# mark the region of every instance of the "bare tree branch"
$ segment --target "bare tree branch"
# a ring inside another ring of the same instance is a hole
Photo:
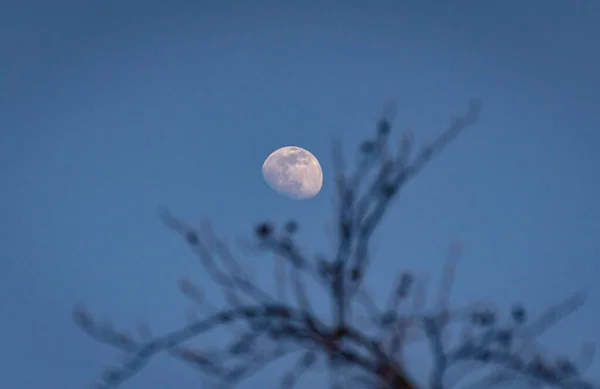
[[[286,389],[294,387],[304,374],[320,366],[327,368],[330,386],[337,388],[352,386],[385,389],[418,389],[416,381],[407,374],[403,363],[407,345],[422,340],[426,340],[435,361],[427,385],[432,389],[449,389],[467,374],[482,366],[493,370],[480,384],[488,386],[511,380],[541,383],[559,388],[589,389],[598,387],[581,378],[582,369],[566,359],[549,360],[536,353],[534,338],[583,304],[583,296],[577,295],[548,310],[528,324],[525,309],[515,305],[506,324],[499,325],[498,314],[490,304],[479,303],[460,308],[451,308],[449,300],[461,246],[454,244],[447,257],[436,305],[432,313],[425,308],[426,281],[409,272],[401,273],[392,287],[386,302],[380,305],[371,296],[363,282],[373,260],[371,254],[371,240],[387,210],[407,183],[466,129],[476,123],[481,111],[481,102],[472,100],[465,115],[452,120],[448,128],[431,143],[415,153],[412,131],[400,136],[396,153],[392,153],[390,136],[394,108],[388,105],[376,127],[375,136],[360,144],[356,166],[349,172],[338,142],[334,147],[335,184],[337,189],[334,252],[329,255],[312,255],[297,245],[298,224],[292,220],[278,230],[269,222],[258,223],[253,238],[246,248],[253,253],[266,253],[275,260],[276,290],[272,293],[265,290],[238,259],[232,247],[219,237],[207,223],[198,231],[163,208],[158,214],[165,226],[182,236],[199,259],[204,271],[224,295],[224,305],[211,304],[202,288],[185,279],[179,282],[180,291],[195,305],[193,315],[188,315],[188,324],[162,336],[153,336],[147,328],[141,330],[139,339],[96,322],[84,308],[77,306],[74,315],[76,323],[94,339],[119,349],[125,356],[123,363],[105,370],[99,388],[114,388],[142,370],[150,359],[162,351],[202,372],[212,386],[230,388],[282,357],[296,357],[291,369],[281,376],[280,387]],[[319,318],[306,292],[307,280],[318,283],[332,307],[331,318]],[[228,331],[232,341],[215,350],[194,348],[186,342],[222,330]],[[448,348],[449,327],[456,324],[463,326],[463,337],[458,345]],[[455,374],[459,365],[469,367]],[[589,364],[589,352],[582,362]],[[196,311],[205,316],[197,319]]]

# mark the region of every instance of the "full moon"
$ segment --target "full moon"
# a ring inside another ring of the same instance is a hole
[[[273,189],[282,194],[295,199],[306,199],[311,198],[317,195],[322,187],[323,179],[323,175],[321,167],[316,157],[308,151],[302,148],[293,146],[289,146],[281,148],[270,154],[263,164],[262,169],[263,176],[267,184]]]

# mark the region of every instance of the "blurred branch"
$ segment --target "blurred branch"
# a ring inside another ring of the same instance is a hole
[[[527,325],[525,309],[517,306],[512,310],[510,322],[504,326],[497,325],[496,312],[477,303],[463,309],[453,309],[448,305],[460,247],[454,244],[448,254],[434,314],[425,310],[426,282],[407,272],[401,273],[392,287],[386,303],[381,306],[371,297],[363,281],[373,260],[369,255],[371,239],[392,201],[398,197],[404,185],[437,156],[468,127],[476,123],[481,111],[481,102],[472,100],[466,114],[452,120],[448,128],[429,144],[415,152],[412,131],[400,136],[396,153],[392,152],[390,137],[394,109],[389,105],[377,124],[374,137],[363,142],[358,149],[357,163],[353,170],[347,171],[340,144],[333,145],[336,191],[336,233],[333,254],[312,257],[297,245],[298,224],[291,220],[279,230],[269,222],[258,223],[248,248],[254,252],[270,254],[275,260],[276,291],[267,292],[237,259],[231,247],[217,236],[207,223],[198,231],[163,208],[158,213],[165,226],[183,237],[198,258],[203,270],[224,295],[224,305],[214,304],[207,300],[203,289],[186,279],[179,282],[181,291],[205,316],[201,319],[189,315],[187,326],[156,338],[147,328],[140,328],[140,340],[97,322],[84,308],[76,306],[75,321],[92,338],[121,350],[125,356],[124,362],[103,372],[101,388],[116,387],[140,371],[153,356],[162,351],[200,370],[212,385],[230,387],[283,357],[297,357],[293,366],[281,376],[281,388],[293,388],[305,373],[321,365],[327,367],[331,386],[337,388],[356,385],[382,389],[418,389],[416,383],[405,371],[403,361],[406,345],[418,340],[427,340],[434,357],[434,367],[429,378],[430,389],[448,389],[450,378],[456,383],[462,376],[448,378],[447,369],[462,363],[497,367],[487,381],[488,385],[520,376],[560,388],[583,389],[596,387],[581,378],[580,369],[566,359],[552,362],[537,355],[528,359],[515,345],[520,338],[522,344],[533,344],[533,338],[581,306],[583,300],[576,296],[545,312],[536,320]],[[332,320],[318,317],[306,292],[307,280],[315,281],[332,303]],[[199,349],[186,344],[191,340],[223,329],[231,335],[231,341],[217,350]],[[469,327],[462,342],[453,349],[447,350],[448,325],[458,322]],[[361,318],[354,306],[367,315],[368,325],[358,324]],[[401,311],[408,305],[408,313]]]

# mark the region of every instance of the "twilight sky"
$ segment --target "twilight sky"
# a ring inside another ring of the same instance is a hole
[[[412,126],[419,142],[426,142],[447,125],[452,116],[463,113],[471,96],[480,97],[484,104],[483,118],[409,184],[386,218],[376,239],[377,261],[370,275],[372,292],[383,298],[393,277],[405,268],[428,273],[435,286],[447,248],[458,238],[465,246],[451,302],[459,305],[477,299],[494,301],[501,310],[520,300],[535,313],[577,291],[588,291],[589,299],[583,309],[544,336],[547,349],[576,357],[582,342],[599,340],[600,287],[597,283],[600,221],[599,155],[600,101],[600,1],[357,1],[200,1],[184,0],[28,1],[5,0],[0,7],[0,311],[0,387],[14,389],[78,389],[95,382],[104,365],[120,361],[114,349],[96,343],[75,327],[70,314],[74,303],[83,302],[101,318],[111,319],[118,328],[131,329],[139,319],[147,320],[158,335],[185,323],[184,313],[189,304],[177,289],[178,277],[187,276],[201,284],[207,280],[185,243],[160,223],[155,210],[161,205],[190,222],[210,217],[219,235],[231,238],[248,235],[255,221],[267,218],[279,223],[295,217],[303,228],[301,239],[317,250],[328,248],[325,227],[331,214],[332,176],[330,154],[333,137],[341,137],[348,152],[371,132],[385,99],[398,101],[397,132]],[[309,149],[321,162],[325,174],[323,193],[308,201],[293,201],[270,190],[259,171],[265,158],[276,149],[289,144]],[[166,357],[157,358],[124,389],[198,388],[198,373]],[[418,349],[408,363],[410,373],[422,378],[429,361]],[[266,259],[245,258],[253,272],[270,279],[271,271]],[[272,387],[278,381],[263,373],[240,387]],[[322,384],[323,375],[312,374],[301,385]],[[599,377],[598,361],[589,369],[589,377]]]

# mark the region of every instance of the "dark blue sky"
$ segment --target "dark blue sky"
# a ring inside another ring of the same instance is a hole
[[[348,150],[369,134],[384,101],[391,97],[399,103],[396,132],[412,126],[419,141],[428,141],[448,124],[451,116],[464,112],[470,96],[484,100],[483,119],[409,185],[387,217],[376,240],[378,261],[371,273],[372,291],[382,298],[393,276],[403,269],[426,270],[435,284],[448,246],[459,238],[465,247],[452,300],[456,305],[480,298],[497,302],[500,309],[520,300],[535,313],[578,290],[586,290],[590,298],[584,309],[544,337],[549,349],[575,356],[582,341],[598,341],[600,223],[599,190],[600,64],[600,1],[439,1],[431,2],[409,1],[250,2],[164,1],[10,1],[0,4],[0,297],[0,375],[3,389],[81,388],[95,381],[104,365],[120,360],[112,349],[99,345],[75,328],[70,315],[73,304],[80,301],[121,328],[132,328],[138,318],[145,318],[158,334],[183,324],[187,302],[176,289],[177,279],[184,274],[201,283],[207,280],[183,241],[162,226],[154,211],[162,204],[190,222],[210,217],[221,236],[247,235],[255,221],[268,217],[277,223],[296,217],[304,227],[302,239],[317,249],[326,248],[325,230],[333,193],[330,154],[332,137],[341,137]],[[261,179],[261,164],[272,151],[287,144],[306,148],[321,160],[325,177],[323,192],[311,201],[293,201],[272,191]],[[198,388],[197,372],[161,356],[125,387],[133,389]],[[407,362],[414,375],[421,376],[429,363],[421,352]],[[270,268],[253,258],[245,260],[255,272],[270,277]],[[242,387],[275,385],[272,377],[262,374]],[[319,374],[306,378],[305,384],[322,382]],[[598,376],[598,362],[589,373]]]

